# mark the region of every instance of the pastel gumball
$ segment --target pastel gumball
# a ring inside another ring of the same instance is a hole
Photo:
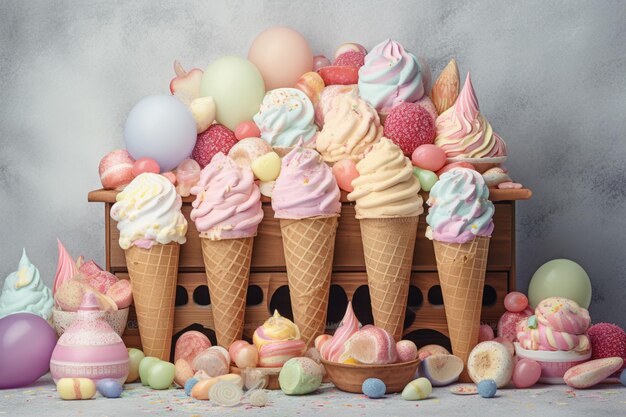
[[[198,331],[187,331],[179,337],[175,344],[174,357],[175,363],[179,359],[183,359],[190,363],[194,360],[197,355],[202,352],[211,347],[211,343],[207,336]]]
[[[232,147],[228,153],[228,156],[232,158],[239,166],[246,167],[250,167],[255,160],[273,151],[272,148],[268,142],[258,137],[249,137],[239,141]]]
[[[175,172],[176,178],[176,191],[183,197],[189,196],[191,188],[199,181],[201,169],[199,163],[192,159],[186,159],[177,167]]]
[[[245,346],[250,345],[250,343],[244,340],[237,340],[232,343],[231,344],[228,349],[229,354],[231,363],[234,363],[239,350]]]
[[[598,359],[577,365],[567,370],[563,377],[566,384],[577,389],[582,389],[589,388],[602,382],[608,377],[621,369],[624,363],[624,359],[617,357],[610,358]]]
[[[96,384],[96,388],[99,393],[104,397],[109,398],[119,398],[121,395],[124,389],[123,385],[117,380],[112,378],[104,378],[106,379],[99,380]]]
[[[150,388],[157,390],[164,390],[170,388],[174,380],[176,373],[176,369],[175,365],[169,362],[164,361],[160,361],[153,364],[148,371],[147,377]]]
[[[480,396],[484,398],[491,398],[495,397],[497,391],[498,385],[495,380],[489,379],[484,379],[477,383],[477,391]]]
[[[282,391],[288,395],[301,395],[308,394],[318,389],[322,382],[323,374],[321,366],[309,358],[301,357],[299,358],[292,358],[285,363],[282,368],[279,375],[279,383]]]
[[[446,163],[446,156],[444,150],[433,144],[423,144],[417,147],[416,147],[412,154],[411,159],[412,163],[417,167],[435,172],[443,168]]]
[[[492,327],[486,324],[481,324],[479,328],[479,342],[493,340],[495,336]]]
[[[324,81],[320,75],[316,72],[310,72],[305,73],[301,76],[293,87],[305,93],[315,106],[319,100],[321,93],[325,87]]]
[[[275,181],[280,173],[281,167],[281,160],[277,153],[272,151],[253,160],[250,166],[255,176],[260,180],[264,182]]]
[[[416,167],[414,167],[413,170],[415,176],[419,179],[421,188],[425,191],[429,192],[439,179],[437,175],[434,172]]]
[[[480,381],[487,380],[494,380],[499,388],[504,387],[511,379],[514,367],[514,363],[513,358],[507,348],[502,344],[492,341],[488,341],[477,344],[469,355],[467,363],[467,369],[470,377],[477,385]]]
[[[417,347],[413,341],[407,340],[401,340],[396,343],[396,349],[398,356],[398,362],[409,362],[415,360],[417,357]]]
[[[313,57],[313,71],[317,71],[321,68],[331,65],[331,61],[323,55],[317,55]]]
[[[254,121],[250,120],[251,121],[245,121],[238,124],[234,132],[236,139],[241,141],[246,138],[256,137],[260,137],[261,133],[260,130]]]
[[[140,350],[135,348],[128,348],[129,358],[129,373],[127,378],[125,382],[130,383],[135,382],[140,377],[139,371],[140,363],[145,357],[144,353]]]
[[[512,377],[512,381],[516,388],[527,388],[536,384],[540,378],[542,370],[540,364],[532,359],[522,358],[516,362]]]
[[[367,378],[362,384],[361,389],[363,394],[370,398],[375,399],[382,398],[386,393],[386,387],[385,383],[381,380],[377,378]]]
[[[333,57],[335,59],[336,59],[341,55],[347,52],[351,51],[358,52],[363,54],[367,54],[367,51],[364,46],[361,45],[357,43],[350,42],[348,43],[344,43],[338,46],[335,51]]]
[[[247,346],[243,346],[237,353],[235,357],[235,365],[240,368],[251,368],[256,367],[259,359],[258,350],[253,346],[248,344]]]
[[[132,173],[135,177],[143,173],[154,173],[158,174],[161,170],[158,163],[154,159],[146,158],[138,158],[133,165]]]
[[[497,327],[497,336],[505,338],[513,342],[516,338],[517,331],[516,329],[519,322],[526,319],[534,313],[528,308],[520,312],[514,312],[506,311],[501,317],[498,322]]]
[[[227,374],[229,370],[229,364],[230,360],[226,360],[222,354],[213,350],[213,351],[209,348],[196,356],[192,363],[192,368],[196,370],[204,370],[209,376],[213,377],[225,374]]]
[[[216,111],[216,107],[214,99],[211,97],[200,97],[195,99],[190,103],[189,108],[196,123],[196,129],[197,133],[202,133],[215,121]]]
[[[343,66],[360,67],[364,65],[365,54],[361,52],[355,51],[347,51],[340,55],[334,60],[333,65],[336,66]]]
[[[356,168],[356,164],[353,160],[349,159],[344,159],[335,163],[332,167],[332,171],[339,187],[341,189],[347,192],[351,192],[354,191],[354,187],[352,185],[352,181],[360,176]]]
[[[335,85],[346,85],[357,84],[358,82],[359,67],[339,66],[329,66],[318,69],[318,73],[323,80],[326,86]]]
[[[436,172],[437,176],[440,177],[445,173],[453,169],[458,168],[465,168],[475,170],[477,169],[471,163],[465,162],[454,162],[444,166],[443,168]]]
[[[132,303],[133,299],[132,294],[132,286],[129,280],[123,279],[115,283],[106,291],[106,295],[110,297],[116,304],[119,309],[123,309],[129,307]]]
[[[140,363],[138,371],[142,385],[147,386],[149,385],[148,377],[149,371],[156,363],[160,362],[160,359],[155,357],[148,357],[143,358]]]
[[[193,377],[194,372],[191,366],[187,360],[183,359],[179,359],[175,361],[175,373],[174,382],[179,386],[184,387],[187,381]]]
[[[428,398],[432,392],[432,386],[430,381],[426,378],[417,378],[409,383],[403,390],[401,395],[402,399],[410,401],[421,400]]]
[[[464,368],[463,362],[459,357],[448,354],[432,354],[422,359],[422,361],[418,367],[418,372],[419,376],[427,378],[433,386],[445,386],[456,382]]]
[[[66,400],[87,400],[93,398],[96,392],[96,385],[91,379],[85,378],[61,378],[58,382],[56,388],[61,399]]]
[[[131,182],[134,177],[132,171],[134,160],[126,150],[122,149],[118,150],[115,150],[104,156],[100,162],[99,167],[99,174],[103,188],[108,189],[120,189]]]
[[[518,292],[511,292],[505,296],[504,301],[504,305],[507,311],[514,312],[520,312],[524,310],[528,307],[528,299],[524,293]]]

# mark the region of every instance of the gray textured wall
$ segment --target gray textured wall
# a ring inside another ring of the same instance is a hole
[[[515,179],[534,189],[534,199],[518,204],[517,234],[518,288],[525,291],[532,273],[544,262],[555,257],[570,257],[584,266],[593,280],[594,294],[591,310],[594,321],[612,321],[626,326],[626,266],[623,239],[626,229],[626,146],[624,136],[626,125],[626,4],[615,2],[505,2],[497,1],[426,2],[344,1],[339,2],[265,1],[128,2],[124,1],[80,2],[4,1],[0,3],[0,233],[0,281],[15,268],[23,245],[48,282],[52,283],[56,262],[56,236],[61,238],[72,253],[104,260],[103,206],[85,202],[88,191],[99,187],[97,168],[100,158],[111,149],[122,147],[122,130],[128,110],[144,95],[167,92],[175,57],[188,66],[205,67],[211,60],[226,54],[245,55],[254,36],[271,25],[288,25],[304,33],[317,53],[331,54],[339,43],[354,40],[370,47],[389,36],[401,42],[411,51],[426,57],[436,75],[455,56],[463,73],[470,70],[482,110],[509,145],[510,159],[507,165]]]

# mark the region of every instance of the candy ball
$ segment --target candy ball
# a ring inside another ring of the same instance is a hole
[[[349,42],[348,43],[344,43],[337,47],[334,53],[334,59],[336,59],[340,56],[348,52],[357,52],[366,55],[367,51],[363,45],[357,43]]]
[[[416,167],[414,167],[413,170],[415,176],[419,179],[422,190],[429,192],[439,179],[437,175],[434,172]]]
[[[428,398],[432,392],[432,383],[426,378],[422,377],[416,379],[412,381],[403,389],[402,394],[402,399],[410,401],[421,400]]]
[[[317,55],[313,57],[313,71],[317,71],[322,68],[331,65],[331,61],[323,55]]]
[[[375,399],[381,398],[385,395],[386,391],[386,387],[385,383],[381,380],[377,378],[368,378],[363,382],[362,387],[362,393],[370,398]]]
[[[626,369],[625,369],[621,372],[620,377],[620,381],[622,384],[622,385],[626,386]]]
[[[492,327],[486,324],[481,324],[479,330],[479,342],[488,341],[493,340],[495,336]]]
[[[513,384],[518,388],[527,388],[536,384],[541,375],[542,369],[538,362],[525,358],[521,358],[515,365],[512,378]]]
[[[242,347],[238,352],[235,359],[235,365],[240,368],[256,367],[259,358],[258,351],[255,346],[248,345]]]
[[[553,296],[567,298],[576,302],[582,307],[586,309],[590,306],[592,291],[591,283],[588,275],[580,265],[573,261],[566,259],[556,259],[543,264],[534,274],[530,282],[528,292],[528,298],[533,309],[540,302],[545,299]]]
[[[357,178],[359,174],[356,168],[356,163],[352,160],[348,159],[344,159],[337,162],[333,165],[332,170],[338,185],[340,189],[351,193],[354,189],[352,185],[352,181]]]
[[[414,360],[417,358],[418,352],[417,348],[414,342],[407,340],[401,340],[396,343],[396,349],[398,356],[399,362],[409,362]]]
[[[158,163],[154,160],[149,158],[139,158],[133,163],[132,173],[134,177],[138,176],[142,173],[154,173],[159,174],[161,170]]]
[[[198,135],[196,144],[191,154],[192,158],[203,168],[209,164],[214,155],[220,152],[224,153],[226,155],[235,144],[237,144],[237,140],[234,133],[226,127],[219,124],[213,124],[205,131]]]
[[[155,357],[144,357],[141,361],[139,365],[139,375],[142,385],[147,386],[149,385],[148,377],[149,371],[156,363],[160,362],[160,359]]]
[[[258,127],[254,121],[245,121],[238,124],[234,132],[236,138],[240,141],[244,139],[253,137],[258,138],[261,133]]]
[[[417,147],[413,152],[411,158],[413,165],[414,165],[420,168],[435,172],[443,168],[446,162],[446,154],[441,148],[433,144],[424,144]]]
[[[200,381],[194,377],[191,378],[186,381],[184,388],[185,393],[187,396],[191,396],[191,394],[193,387]]]
[[[124,390],[123,386],[120,382],[115,379],[111,378],[104,378],[106,379],[99,380],[96,384],[96,388],[99,393],[103,396],[107,398],[119,398]]]
[[[150,388],[157,390],[162,390],[167,389],[171,386],[175,376],[176,370],[175,365],[169,362],[159,361],[151,366],[149,370],[147,375],[148,381]]]
[[[205,71],[201,83],[200,90],[201,96],[209,96],[214,99],[216,107],[216,120],[233,131],[239,123],[251,120],[254,114],[258,112],[261,103],[265,94],[265,87],[261,74],[255,65],[249,61],[235,56],[227,56],[218,59],[210,64]]]
[[[196,124],[189,109],[174,96],[157,95],[146,97],[139,101],[129,113],[124,130],[124,142],[129,153],[134,159],[149,158],[155,160],[163,171],[172,170],[190,155],[196,142]]]
[[[528,298],[523,293],[519,292],[511,292],[505,296],[504,301],[504,305],[507,311],[514,312],[520,312],[524,310],[528,307]]]
[[[318,103],[321,93],[325,87],[324,82],[320,75],[316,72],[307,72],[300,77],[293,87],[305,93],[314,106]]]
[[[15,388],[26,386],[34,382],[48,371],[51,357],[57,341],[56,333],[46,320],[37,315],[28,313],[15,313],[0,319],[0,389]]]
[[[478,394],[484,398],[493,398],[497,391],[497,386],[494,380],[481,380],[477,385]]]
[[[466,162],[454,162],[444,166],[443,168],[436,172],[437,176],[440,177],[445,173],[455,168],[465,168],[475,170],[475,166],[470,163]]]
[[[248,58],[259,70],[265,83],[266,90],[287,87],[293,87],[300,76],[313,69],[313,56],[310,46],[304,37],[295,30],[285,27],[274,27],[266,30],[256,37],[251,46],[248,53]]]
[[[281,390],[288,395],[302,395],[311,393],[318,389],[322,382],[323,374],[321,366],[311,359],[304,357],[296,357],[288,360],[283,366],[279,375],[279,382]]]
[[[404,102],[392,108],[385,121],[384,128],[384,136],[390,139],[400,147],[405,155],[411,157],[414,151],[421,145],[433,143],[436,135],[434,121],[432,117],[423,107],[419,106],[414,103]]]
[[[60,378],[57,384],[57,391],[62,400],[87,400],[92,398],[96,392],[96,386],[94,382],[87,378]]]
[[[514,312],[506,311],[501,317],[498,322],[497,327],[497,333],[498,337],[506,338],[510,341],[514,341],[516,339],[517,331],[517,324],[522,320],[526,319],[534,313],[528,308],[521,312]]]
[[[345,66],[360,67],[364,65],[365,54],[361,52],[355,51],[347,51],[338,56],[333,63],[333,66]]]
[[[130,383],[135,382],[139,377],[139,369],[141,361],[145,358],[144,354],[141,350],[134,348],[128,348],[129,360],[129,373],[127,378],[125,382]]]
[[[119,189],[131,182],[134,177],[132,170],[133,168],[134,160],[130,155],[127,150],[114,150],[103,157],[99,165],[99,174],[103,188],[108,189]]]
[[[597,359],[613,357],[622,357],[626,363],[626,332],[617,325],[606,323],[599,323],[590,327],[587,332],[589,338],[591,343],[592,359]]]
[[[272,151],[261,156],[253,160],[250,166],[255,176],[260,180],[264,182],[275,181],[279,174],[281,169],[281,160],[277,153]]]

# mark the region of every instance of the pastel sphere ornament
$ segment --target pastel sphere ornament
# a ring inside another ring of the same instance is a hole
[[[156,95],[146,97],[139,101],[129,113],[124,130],[124,141],[129,154],[136,160],[142,158],[150,158],[156,161],[163,171],[170,171],[179,165],[184,159],[188,158],[195,145],[196,139],[196,130],[195,121],[189,109],[181,102],[173,96]]]
[[[478,394],[484,398],[493,398],[497,391],[497,386],[494,380],[481,380],[477,385]]]
[[[237,140],[242,140],[247,138],[254,137],[258,138],[261,134],[260,130],[254,121],[245,121],[238,124],[234,132],[235,136]]]
[[[446,162],[446,154],[441,148],[433,144],[424,144],[417,147],[413,152],[411,158],[413,165],[417,166],[417,167],[435,172],[443,168]]]
[[[210,64],[205,71],[201,83],[200,90],[201,96],[211,96],[216,104],[216,121],[234,131],[241,122],[248,121],[258,112],[265,93],[265,86],[261,74],[255,65],[249,61],[235,56],[227,56],[218,59]]]
[[[575,301],[582,307],[586,309],[590,306],[592,291],[591,283],[588,275],[580,265],[573,261],[566,259],[556,259],[543,264],[535,273],[531,279],[528,292],[528,298],[533,309],[540,302],[545,299],[551,297],[562,297]]]
[[[259,358],[258,354],[258,350],[252,345],[249,344],[240,348],[237,353],[234,361],[237,367],[244,369],[245,368],[249,368],[256,367]]]
[[[528,298],[523,293],[519,292],[511,292],[505,296],[504,301],[504,305],[507,311],[512,312],[520,312],[524,310],[528,307]]]
[[[273,27],[266,30],[256,37],[251,46],[248,53],[248,58],[259,70],[262,75],[267,90],[286,87],[294,87],[299,77],[305,73],[313,70],[313,55],[309,44],[301,34],[291,28],[283,27]]]
[[[539,363],[531,359],[523,358],[518,361],[515,365],[512,378],[513,384],[518,388],[527,388],[536,384],[541,376],[542,369]]]

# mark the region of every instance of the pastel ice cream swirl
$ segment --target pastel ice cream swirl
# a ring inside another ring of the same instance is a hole
[[[133,180],[116,198],[117,202],[113,206],[111,210],[111,217],[118,222],[117,227],[120,232],[119,244],[121,248],[125,250],[134,245],[147,249],[156,244],[168,244],[172,242],[182,244],[186,243],[187,222],[181,211],[182,201],[171,182],[162,175],[151,173],[142,173]]]
[[[479,106],[475,92],[468,72],[464,86],[454,105],[437,117],[436,122],[436,135],[435,144],[444,150],[448,157],[460,157],[473,158],[506,156],[507,152],[506,144],[493,130],[490,124],[479,111]]]
[[[253,118],[261,133],[261,137],[274,147],[287,147],[294,146],[300,138],[306,143],[310,142],[318,131],[314,121],[314,106],[306,94],[296,88],[279,88],[267,92],[264,98],[259,111]]]
[[[350,159],[357,161],[363,158],[365,153],[382,137],[383,131],[378,114],[365,100],[350,94],[342,94],[334,98],[331,109],[326,116],[324,126],[316,140],[317,149],[325,161],[333,163],[343,159]]]
[[[276,310],[273,316],[268,319],[263,325],[257,328],[253,335],[253,343],[257,348],[259,352],[259,365],[262,367],[281,367],[285,362],[294,357],[299,357],[303,355],[306,349],[306,345],[304,341],[300,339],[300,332],[298,327],[290,320],[281,316]]]
[[[304,148],[301,143],[283,158],[280,174],[276,181],[272,196],[272,208],[274,209],[276,218],[295,219],[338,216],[341,210],[340,193],[336,180],[329,166],[323,162],[319,153],[312,149]]]
[[[388,112],[391,108],[404,101],[409,102],[418,101],[424,94],[423,78],[422,69],[416,57],[410,53],[406,52],[402,45],[390,39],[387,39],[373,48],[365,57],[364,65],[359,70],[359,79],[358,83],[359,95],[380,112]]]
[[[0,318],[15,313],[26,312],[38,315],[48,321],[51,317],[54,301],[51,289],[46,286],[41,279],[39,271],[30,261],[24,249],[17,270],[10,274],[5,280],[0,298]]]
[[[350,201],[355,201],[356,218],[382,218],[419,216],[423,211],[423,200],[419,194],[420,188],[420,183],[413,173],[412,163],[402,152],[400,148],[388,139],[384,137],[372,147],[372,149],[361,161],[357,163],[356,168],[360,175],[352,181],[353,191],[347,196]]]
[[[325,360],[335,362],[339,362],[339,359],[345,351],[345,342],[355,333],[359,330],[359,323],[352,308],[351,302],[349,302],[346,312],[341,322],[341,324],[336,330],[332,338],[323,343],[320,349],[320,355]]]
[[[450,243],[466,243],[478,236],[491,236],[494,226],[492,218],[495,210],[493,203],[489,199],[489,190],[481,174],[473,170],[464,168],[455,168],[441,176],[438,182],[432,187],[427,203],[430,207],[426,220],[429,226],[425,235],[430,239]]]
[[[263,212],[260,199],[261,195],[258,187],[254,181],[254,175],[249,167],[240,166],[231,158],[220,152],[214,156],[211,162],[202,170],[199,181],[189,192],[197,197],[192,204],[192,209],[190,217],[194,222],[201,237],[217,240],[250,237],[256,235],[259,223],[263,220]]]

